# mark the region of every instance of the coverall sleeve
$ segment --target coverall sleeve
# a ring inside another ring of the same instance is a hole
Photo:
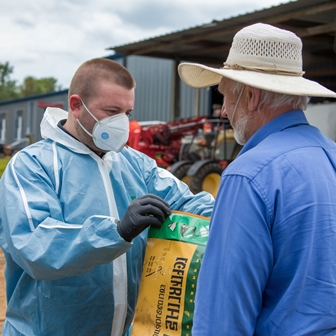
[[[271,235],[269,227],[270,219],[270,212],[257,187],[249,179],[239,176],[223,176],[210,225],[209,239],[205,252],[199,276],[196,294],[194,322],[192,336],[230,335],[242,335],[246,336],[254,334],[256,323],[262,305],[262,295],[270,274],[273,260]]]
[[[213,196],[207,192],[201,192],[195,195],[192,193],[187,185],[165,169],[159,168],[156,165],[154,160],[148,159],[145,163],[147,173],[146,180],[148,191],[159,196],[169,203],[172,210],[176,210],[193,213],[207,217],[210,217],[212,213],[214,202]]]
[[[107,216],[90,216],[82,223],[65,223],[63,218],[62,207],[58,198],[51,180],[46,172],[35,158],[24,153],[19,153],[12,159],[0,181],[0,238],[5,249],[9,251],[12,259],[26,272],[32,277],[38,280],[50,280],[82,274],[90,271],[98,264],[109,263],[130,248],[131,244],[123,240],[117,232],[114,218]]]

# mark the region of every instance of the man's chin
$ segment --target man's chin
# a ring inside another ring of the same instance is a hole
[[[234,138],[239,145],[244,146],[246,144],[246,140],[233,128],[234,132]]]

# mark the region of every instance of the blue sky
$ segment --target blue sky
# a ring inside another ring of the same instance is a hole
[[[105,56],[112,54],[106,48],[125,44],[173,32],[208,23],[215,19],[220,20],[288,2],[289,0],[238,0],[232,1],[204,0],[55,0],[0,0],[0,63],[8,61],[15,69],[11,77],[21,83],[26,76],[43,77],[55,77],[63,88],[68,88],[72,76],[79,65],[90,58]]]

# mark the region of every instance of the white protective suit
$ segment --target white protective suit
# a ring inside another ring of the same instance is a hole
[[[156,194],[169,203],[171,208],[207,216],[211,215],[214,199],[210,194],[202,192],[194,196],[185,185],[164,169],[157,168],[155,161],[131,148],[125,148],[119,153],[110,152],[102,159],[81,143],[57,126],[59,120],[67,118],[67,112],[56,108],[47,108],[41,124],[43,140],[23,149],[13,157],[0,181],[0,240],[7,262],[5,273],[8,308],[2,335],[60,336],[64,335],[113,336],[125,335],[130,327],[135,308],[142,268],[146,242],[147,230],[134,239],[131,243],[124,241],[117,232],[115,220],[122,218],[131,200],[148,193]]]

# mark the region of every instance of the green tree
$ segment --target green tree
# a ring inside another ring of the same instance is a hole
[[[62,89],[61,85],[57,85],[57,79],[51,77],[47,77],[38,79],[31,76],[26,77],[21,85],[18,85],[16,80],[12,80],[10,77],[13,72],[13,67],[9,65],[9,61],[4,63],[0,63],[0,101],[4,101],[24,97],[30,97],[28,96],[43,94],[58,91]]]
[[[31,76],[27,76],[24,80],[23,84],[19,86],[19,92],[20,96],[25,97],[52,92],[58,91],[61,89],[61,85],[57,85],[57,79],[53,78],[54,77],[49,77],[37,79]]]
[[[9,61],[4,63],[0,63],[0,101],[8,100],[18,98],[19,96],[18,88],[15,80],[11,80],[10,77],[13,71],[13,67],[9,65]]]

